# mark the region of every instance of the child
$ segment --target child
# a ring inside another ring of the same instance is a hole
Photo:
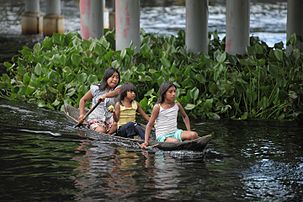
[[[117,127],[113,120],[113,114],[107,110],[108,105],[114,105],[115,101],[114,97],[118,95],[120,91],[120,87],[117,87],[120,81],[120,74],[118,70],[114,68],[108,68],[105,72],[102,80],[100,84],[96,85],[91,85],[90,89],[81,99],[79,105],[80,110],[79,123],[83,123],[83,118],[85,114],[85,104],[88,100],[92,100],[92,106],[96,105],[99,102],[101,102],[96,108],[88,117],[87,121],[90,129],[94,130],[100,133],[107,133],[111,134],[115,132]]]
[[[190,140],[198,138],[198,134],[195,132],[190,130],[190,121],[184,109],[181,104],[175,101],[176,95],[176,86],[171,82],[164,82],[160,87],[160,95],[158,99],[157,103],[154,107],[150,118],[145,131],[145,139],[144,143],[140,145],[142,149],[148,147],[148,142],[152,127],[156,120],[155,130],[156,128],[156,140],[159,142],[176,142],[174,143],[180,142],[184,140]],[[183,131],[177,128],[177,121],[178,111],[180,111],[187,130]]]
[[[141,107],[139,103],[135,101],[136,95],[136,90],[134,85],[130,83],[125,83],[121,88],[121,94],[120,92],[119,102],[116,103],[115,108],[113,115],[114,119],[118,124],[118,128],[117,133],[120,136],[124,137],[131,138],[136,135],[139,135],[143,140],[144,138],[144,130],[141,126],[136,123],[136,113],[139,112],[142,117],[146,120],[148,121],[149,117],[144,111]]]

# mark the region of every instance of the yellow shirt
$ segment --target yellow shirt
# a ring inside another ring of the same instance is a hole
[[[138,106],[136,101],[133,101],[131,107],[126,107],[120,104],[120,115],[118,123],[118,128],[123,125],[129,122],[135,122],[136,120],[136,113]]]

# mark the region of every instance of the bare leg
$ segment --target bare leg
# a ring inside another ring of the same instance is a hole
[[[97,126],[94,130],[99,133],[106,133],[106,128],[102,126]]]
[[[171,137],[169,137],[165,139],[165,143],[166,142],[178,143],[180,141],[178,139]]]
[[[181,139],[184,140],[190,140],[197,139],[199,137],[197,133],[198,132],[190,131],[183,131],[181,134]]]
[[[114,122],[108,132],[109,135],[110,133],[110,135],[116,132],[117,130],[117,124],[118,123]]]

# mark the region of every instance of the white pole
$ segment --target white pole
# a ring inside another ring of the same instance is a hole
[[[138,53],[140,49],[140,0],[115,0],[115,10],[116,18],[115,16],[116,36],[116,50],[122,50],[126,48],[130,47],[131,43],[135,48]]]
[[[61,4],[60,0],[46,0],[46,14],[59,15],[57,16],[61,15]]]
[[[40,4],[39,0],[24,0],[25,6],[25,10],[23,14],[22,15],[21,22],[22,34],[41,34],[43,29],[43,17],[41,16],[40,9]]]
[[[208,51],[208,0],[186,0],[186,30],[185,39],[186,47],[189,52],[197,53],[202,52],[207,53]]]
[[[80,27],[81,35],[83,39],[94,38],[99,38],[104,35],[103,34],[103,28],[104,30],[103,21],[104,14],[103,7],[103,0],[80,0]]]
[[[44,16],[43,25],[43,31],[44,35],[48,35],[49,36],[53,34],[54,33],[64,33],[64,18],[65,17],[61,16],[61,1],[59,0],[46,0],[46,15]]]
[[[40,11],[40,7],[39,0],[25,0],[25,12],[34,12],[39,13]]]
[[[239,54],[241,55],[246,54],[248,45],[249,45],[249,11],[249,0],[227,0],[226,3],[226,44],[225,51],[230,54],[235,55],[235,54]]]

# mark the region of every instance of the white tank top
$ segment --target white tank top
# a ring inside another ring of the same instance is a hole
[[[179,108],[177,104],[175,103],[176,104],[172,107],[168,109],[163,109],[159,103],[160,109],[157,119],[156,120],[155,128],[156,130],[156,136],[157,138],[163,135],[164,135],[175,132],[177,129],[177,119]]]

